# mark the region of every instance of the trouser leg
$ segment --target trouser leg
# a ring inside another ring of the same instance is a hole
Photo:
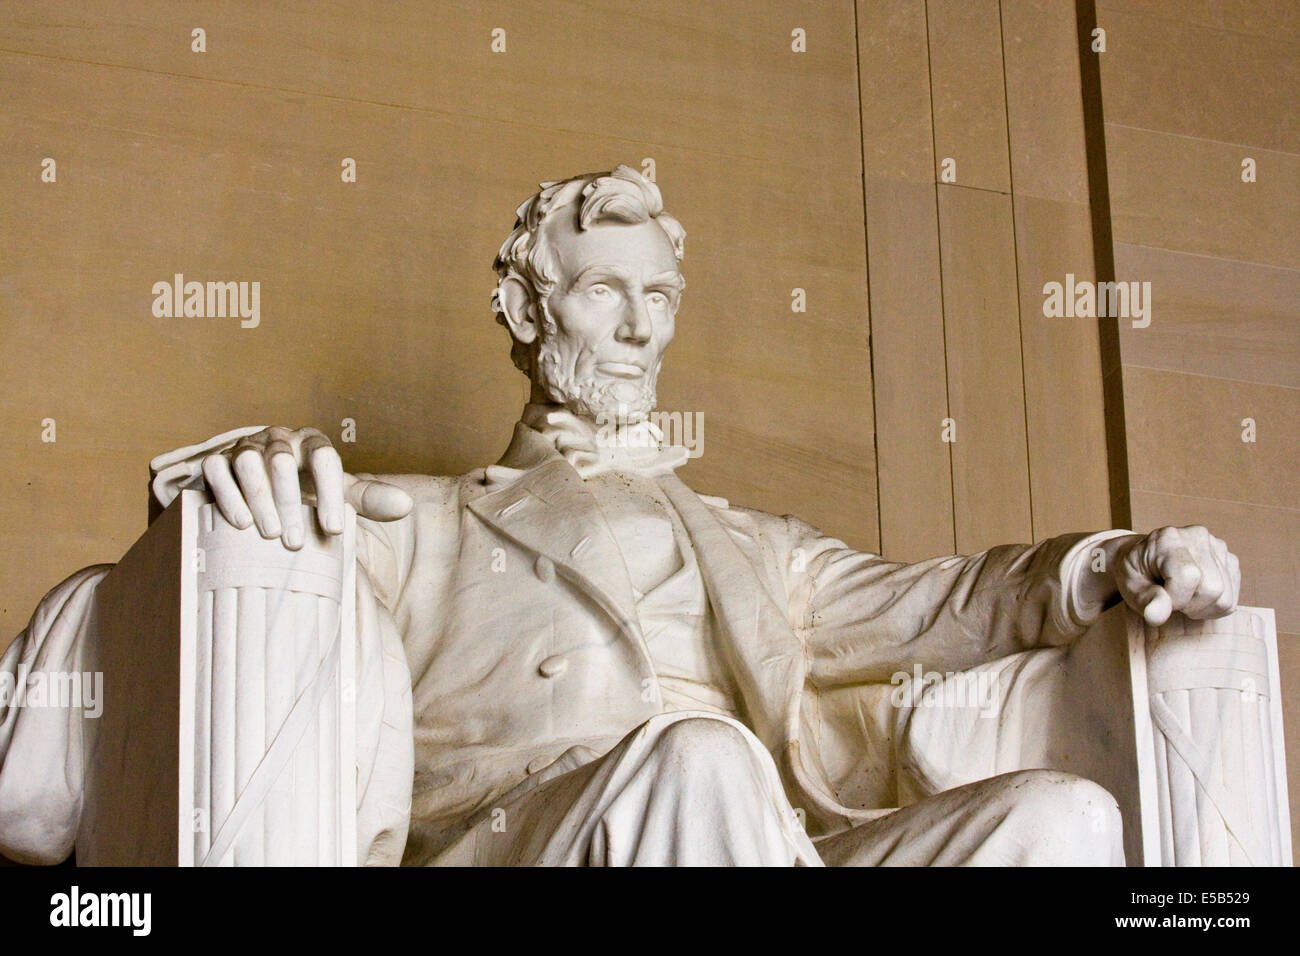
[[[745,728],[735,722],[710,716],[671,714],[647,722],[600,759],[565,774],[505,804],[475,828],[473,858],[479,865],[787,865],[819,862],[786,798],[770,756]]]
[[[903,865],[1049,866],[1053,865],[1114,866],[1124,865],[1121,819],[1115,799],[1101,786],[1072,774],[1043,770],[1013,772],[936,794],[881,818],[816,842],[817,850],[827,864],[856,866]]]

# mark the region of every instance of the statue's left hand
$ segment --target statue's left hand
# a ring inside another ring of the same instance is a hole
[[[1241,578],[1238,559],[1223,542],[1200,525],[1180,528],[1164,527],[1145,535],[1122,539],[1112,564],[1116,586],[1122,598],[1152,626],[1163,625],[1175,610],[1193,619],[1218,618],[1232,612],[1237,605]]]

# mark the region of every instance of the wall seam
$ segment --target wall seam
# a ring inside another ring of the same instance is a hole
[[[1022,386],[1022,403],[1026,460],[1026,470],[1030,539],[1036,542],[1038,538],[1034,517],[1033,455],[1031,447],[1023,321],[1022,295],[1019,265],[1020,249],[1018,240],[1011,131],[1009,93],[1006,70],[1006,45],[1002,6],[1002,0],[998,1],[999,24],[999,44],[1004,90],[1004,117],[1006,125],[1009,196],[1011,215],[1012,245],[1015,279],[1015,294]]]
[[[880,475],[881,471],[876,369],[875,364],[875,345],[872,334],[874,317],[871,304],[871,291],[870,242],[867,205],[868,201],[867,176],[865,153],[865,123],[862,90],[861,36],[858,14],[858,0],[849,0],[852,7],[854,34],[855,77],[857,85],[859,126],[860,168],[862,184],[862,200],[864,271],[866,285],[868,370],[871,378],[872,414],[873,469],[875,480],[877,527],[876,552],[882,554],[884,550],[883,510]]]
[[[944,287],[943,247],[942,238],[942,213],[939,183],[936,178],[933,184],[935,196],[935,224],[938,259],[941,328],[944,348],[945,413],[948,418],[952,417],[950,379],[946,322],[946,299]],[[931,176],[934,177],[934,166],[938,159],[935,119],[929,20],[929,0],[925,0],[926,78],[930,110],[930,121],[932,136]],[[952,536],[954,553],[959,550],[957,527],[957,500],[955,490],[955,467],[951,442],[946,442],[949,466]]]

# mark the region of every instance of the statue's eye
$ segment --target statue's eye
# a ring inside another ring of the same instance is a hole
[[[589,296],[596,299],[606,299],[612,297],[614,291],[607,285],[602,283],[598,283],[591,286],[588,291]]]
[[[660,292],[653,292],[648,298],[650,303],[654,308],[663,309],[668,307],[669,301],[666,295]]]

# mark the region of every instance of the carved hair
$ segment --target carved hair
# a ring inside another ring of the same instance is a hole
[[[547,217],[559,210],[576,206],[578,229],[586,229],[598,222],[619,222],[633,225],[652,220],[660,226],[671,241],[676,259],[680,262],[684,255],[685,231],[677,220],[663,210],[662,198],[657,186],[637,171],[624,164],[607,173],[585,174],[562,181],[542,183],[541,190],[518,207],[515,227],[503,244],[494,262],[499,279],[492,297],[492,308],[498,322],[505,325],[500,286],[510,278],[522,281],[530,291],[533,302],[537,303],[547,334],[553,331],[553,321],[545,307],[545,300],[557,282],[554,253],[545,239],[542,226]],[[526,374],[530,374],[530,347],[514,339],[511,360]]]

